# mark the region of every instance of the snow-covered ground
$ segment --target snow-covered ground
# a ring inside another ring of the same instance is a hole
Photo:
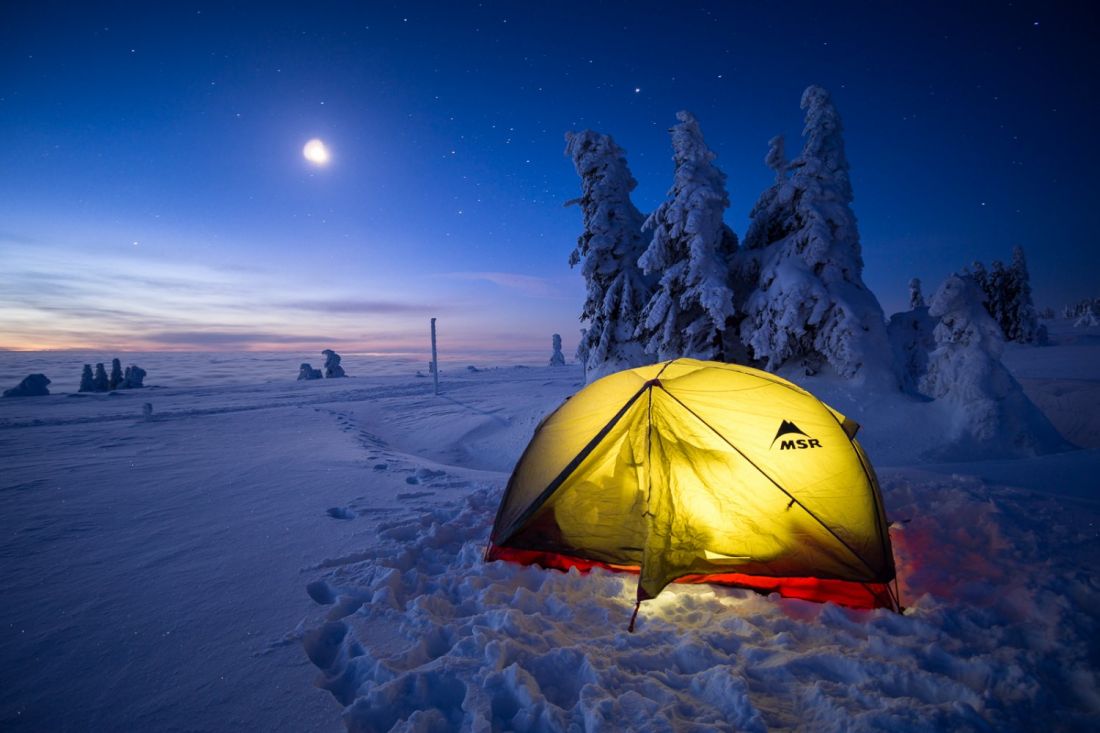
[[[1091,730],[1100,726],[1100,579],[1100,452],[1095,443],[1100,411],[1100,332],[1058,331],[1054,347],[1009,349],[1005,359],[1032,397],[1071,441],[1092,448],[1029,459],[931,465],[919,458],[937,443],[938,406],[801,380],[864,424],[860,437],[880,469],[906,613],[862,612],[716,587],[675,586],[642,607],[636,634],[627,633],[636,578],[598,571],[586,576],[481,561],[488,531],[509,471],[543,415],[581,386],[578,367],[446,368],[439,397],[414,372],[422,360],[384,365],[344,357],[350,379],[294,383],[300,358],[281,356],[150,355],[132,360],[149,369],[148,390],[73,396],[84,354],[0,354],[3,388],[38,370],[56,380],[50,397],[0,400],[0,730],[527,730]]]

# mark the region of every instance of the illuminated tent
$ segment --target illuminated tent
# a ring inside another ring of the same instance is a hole
[[[891,583],[895,570],[880,490],[874,472],[854,435],[859,426],[796,385],[762,371],[730,364],[681,359],[614,373],[585,387],[542,421],[510,478],[494,525],[486,558],[586,571],[595,566],[639,573],[638,601],[654,598],[670,582],[715,582],[861,608],[900,608]]]

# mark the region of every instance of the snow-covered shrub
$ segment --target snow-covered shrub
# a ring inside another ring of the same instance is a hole
[[[644,229],[653,232],[652,240],[638,261],[645,274],[659,277],[657,288],[646,305],[638,332],[643,339],[646,351],[661,360],[683,357],[731,361],[732,354],[727,354],[724,334],[727,328],[734,325],[735,311],[731,266],[738,247],[736,235],[723,222],[723,212],[730,205],[725,186],[726,176],[714,164],[715,155],[704,142],[698,122],[688,111],[677,113],[678,123],[671,130],[675,167],[674,182],[667,199],[645,222]]]
[[[783,162],[781,141],[773,139],[767,160],[776,173],[776,183],[763,193],[753,209],[741,270],[755,288],[744,305],[745,317],[740,326],[741,339],[753,360],[771,371],[795,363],[811,374],[826,363],[840,376],[896,384],[881,305],[862,281],[863,264],[856,219],[850,205],[853,199],[839,115],[826,90],[813,85],[804,92],[800,105],[806,111],[803,148],[800,156],[789,164]]]
[[[561,336],[558,334],[552,334],[552,354],[549,361],[549,366],[565,366],[565,358],[562,349],[562,345]]]
[[[126,367],[122,382],[121,381],[120,388],[125,389],[135,389],[144,387],[143,381],[148,372],[137,365],[131,365]]]
[[[96,363],[95,372],[93,382],[94,391],[99,392],[109,391],[109,380],[106,372],[103,363]]]
[[[608,135],[586,130],[567,134],[565,154],[571,158],[582,185],[582,196],[566,204],[579,204],[583,215],[583,230],[570,257],[570,266],[579,264],[587,285],[587,294],[580,317],[589,324],[578,350],[584,349],[587,355],[584,362],[588,381],[621,369],[643,365],[650,362],[635,334],[642,310],[650,295],[652,284],[642,273],[637,262],[646,245],[642,230],[643,216],[630,200],[630,194],[637,185],[628,168],[623,150]]]
[[[923,304],[908,311],[894,314],[888,323],[887,331],[895,363],[901,379],[902,386],[906,391],[915,392],[920,378],[927,371],[929,354],[936,348],[934,333],[936,320],[929,315],[929,308]]]
[[[912,310],[926,306],[921,287],[921,282],[919,278],[912,278],[909,282],[909,308]]]
[[[1059,450],[1068,446],[1047,419],[1026,396],[1019,384],[1000,360],[1004,342],[1000,328],[985,309],[981,291],[973,277],[953,275],[942,284],[932,299],[928,315],[939,320],[934,330],[935,350],[929,354],[927,369],[917,384],[921,392],[950,406],[955,410],[953,435],[948,436],[951,447],[943,450],[943,457],[964,456],[971,458],[998,455],[1031,455]]]
[[[299,373],[297,379],[299,381],[317,380],[322,379],[323,375],[321,371],[312,367],[310,363],[301,363]]]
[[[78,391],[81,392],[91,392],[96,391],[92,369],[90,364],[85,364],[83,367],[80,384]]]
[[[16,387],[8,389],[3,392],[3,397],[18,397],[45,396],[49,395],[48,385],[52,382],[44,374],[38,373],[27,375]]]
[[[122,385],[124,377],[122,370],[120,361],[117,357],[112,360],[111,372],[109,376],[108,387],[111,390],[117,389]]]
[[[344,369],[340,366],[341,356],[331,349],[322,350],[322,355],[325,359],[324,366],[324,377],[329,378],[337,378],[346,376]]]

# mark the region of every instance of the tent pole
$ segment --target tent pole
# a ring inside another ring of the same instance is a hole
[[[635,629],[635,623],[640,607],[641,599],[639,598],[636,602],[634,610],[629,623],[628,630],[629,633],[634,633]]]

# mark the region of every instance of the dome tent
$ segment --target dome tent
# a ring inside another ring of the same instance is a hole
[[[508,482],[494,525],[485,559],[514,561],[558,569],[602,567],[639,573],[637,601],[653,598],[670,582],[716,582],[817,601],[832,601],[852,607],[900,609],[891,586],[895,571],[881,494],[872,468],[854,436],[858,426],[798,386],[765,372],[732,364],[678,359],[614,373],[583,388],[541,422]]]

